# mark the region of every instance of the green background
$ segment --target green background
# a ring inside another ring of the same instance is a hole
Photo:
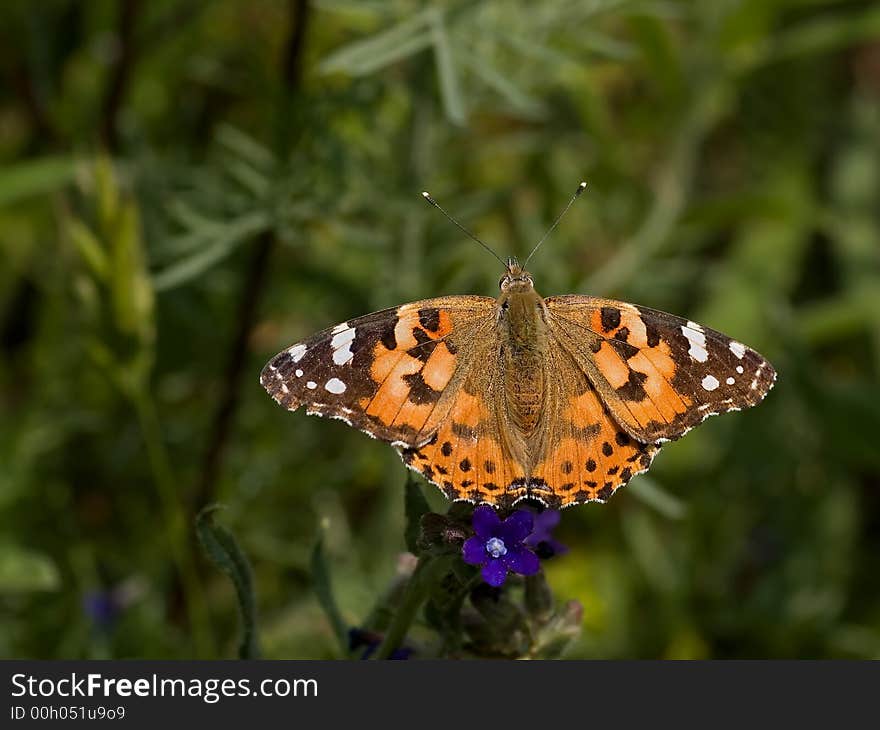
[[[547,566],[556,597],[583,603],[583,631],[568,657],[880,657],[880,9],[876,2],[639,0],[418,2],[45,0],[0,5],[0,655],[38,658],[235,656],[239,630],[234,587],[197,548],[192,518],[208,502],[227,506],[215,519],[232,531],[252,564],[263,654],[281,658],[338,657],[334,635],[310,587],[309,553],[321,532],[343,618],[357,625],[394,574],[403,545],[403,468],[393,450],[341,424],[284,412],[258,386],[259,369],[274,352],[326,326],[403,301],[456,293],[494,295],[501,267],[420,199],[423,188],[504,255],[527,252],[583,178],[590,186],[531,264],[539,292],[602,294],[673,312],[725,332],[765,353],[779,371],[778,385],[759,408],[711,420],[659,454],[649,475],[638,477],[607,504],[566,510],[558,535],[572,550]],[[115,605],[112,621],[86,609],[98,595]],[[436,509],[446,508],[436,488],[425,488]]]

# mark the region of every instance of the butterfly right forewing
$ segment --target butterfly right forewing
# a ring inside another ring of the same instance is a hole
[[[770,363],[754,350],[719,332],[671,314],[614,300],[573,295],[546,298],[556,340],[578,363],[597,390],[615,418],[634,439],[652,443],[678,438],[708,416],[752,406],[760,402],[773,385],[776,375]]]

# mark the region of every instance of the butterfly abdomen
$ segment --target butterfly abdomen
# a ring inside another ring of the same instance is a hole
[[[532,289],[522,292],[514,292],[504,300],[507,305],[502,311],[499,323],[502,346],[504,369],[508,377],[504,379],[507,410],[511,421],[523,435],[530,435],[540,422],[547,384],[545,380],[545,366],[548,341],[548,332],[542,300]]]

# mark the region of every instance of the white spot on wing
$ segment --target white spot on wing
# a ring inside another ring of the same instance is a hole
[[[731,341],[728,346],[730,350],[738,359],[742,359],[744,356],[746,351],[746,347],[742,343],[735,341]]]
[[[288,353],[291,357],[294,363],[299,362],[306,352],[308,348],[302,344],[297,344],[289,349]]]
[[[296,369],[295,374],[297,378],[302,377],[303,374],[303,370],[299,369]]]
[[[692,321],[688,321],[687,323],[687,327],[691,329],[695,330],[699,332],[703,332],[703,330],[702,326]]]
[[[353,356],[350,346],[354,339],[357,331],[353,328],[348,328],[337,332],[338,327],[334,329],[334,336],[331,341],[331,348],[334,350],[333,355],[334,364],[341,365],[345,364],[351,360]]]
[[[305,386],[309,389],[314,389],[317,387],[317,383],[313,381],[308,381]]]
[[[332,329],[332,334],[336,335],[337,334],[345,331],[349,328],[347,322],[343,322]]]
[[[759,367],[756,372],[755,376],[751,384],[751,390],[757,389],[758,381],[759,383],[761,373],[767,363],[763,362]]]
[[[720,384],[718,380],[714,376],[710,375],[706,375],[701,382],[702,387],[707,391],[712,391],[716,389]]]
[[[688,326],[682,326],[681,331],[690,343],[689,354],[696,362],[706,362],[708,358],[708,353],[705,347],[706,341],[704,333],[691,327],[694,323],[688,321]],[[699,327],[699,325],[694,326]]]
[[[739,364],[736,368],[736,372],[739,374],[743,374],[744,370],[742,366],[740,365]]]
[[[336,394],[340,394],[345,392],[346,386],[344,382],[337,378],[331,378],[324,386],[327,391]]]
[[[734,385],[735,381],[736,380],[732,377],[728,377],[725,382],[726,382],[727,385]]]

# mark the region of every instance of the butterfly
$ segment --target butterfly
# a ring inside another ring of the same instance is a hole
[[[507,260],[498,298],[470,295],[426,299],[373,313],[330,327],[280,352],[262,369],[261,384],[277,402],[292,411],[305,405],[307,414],[337,418],[377,439],[391,443],[408,467],[439,487],[450,498],[506,508],[528,497],[555,509],[592,501],[603,502],[635,475],[646,471],[664,442],[677,439],[709,416],[757,405],[772,387],[777,374],[769,362],[753,349],[717,331],[664,312],[616,300],[580,295],[541,297],[535,290],[533,278],[515,258]]]

